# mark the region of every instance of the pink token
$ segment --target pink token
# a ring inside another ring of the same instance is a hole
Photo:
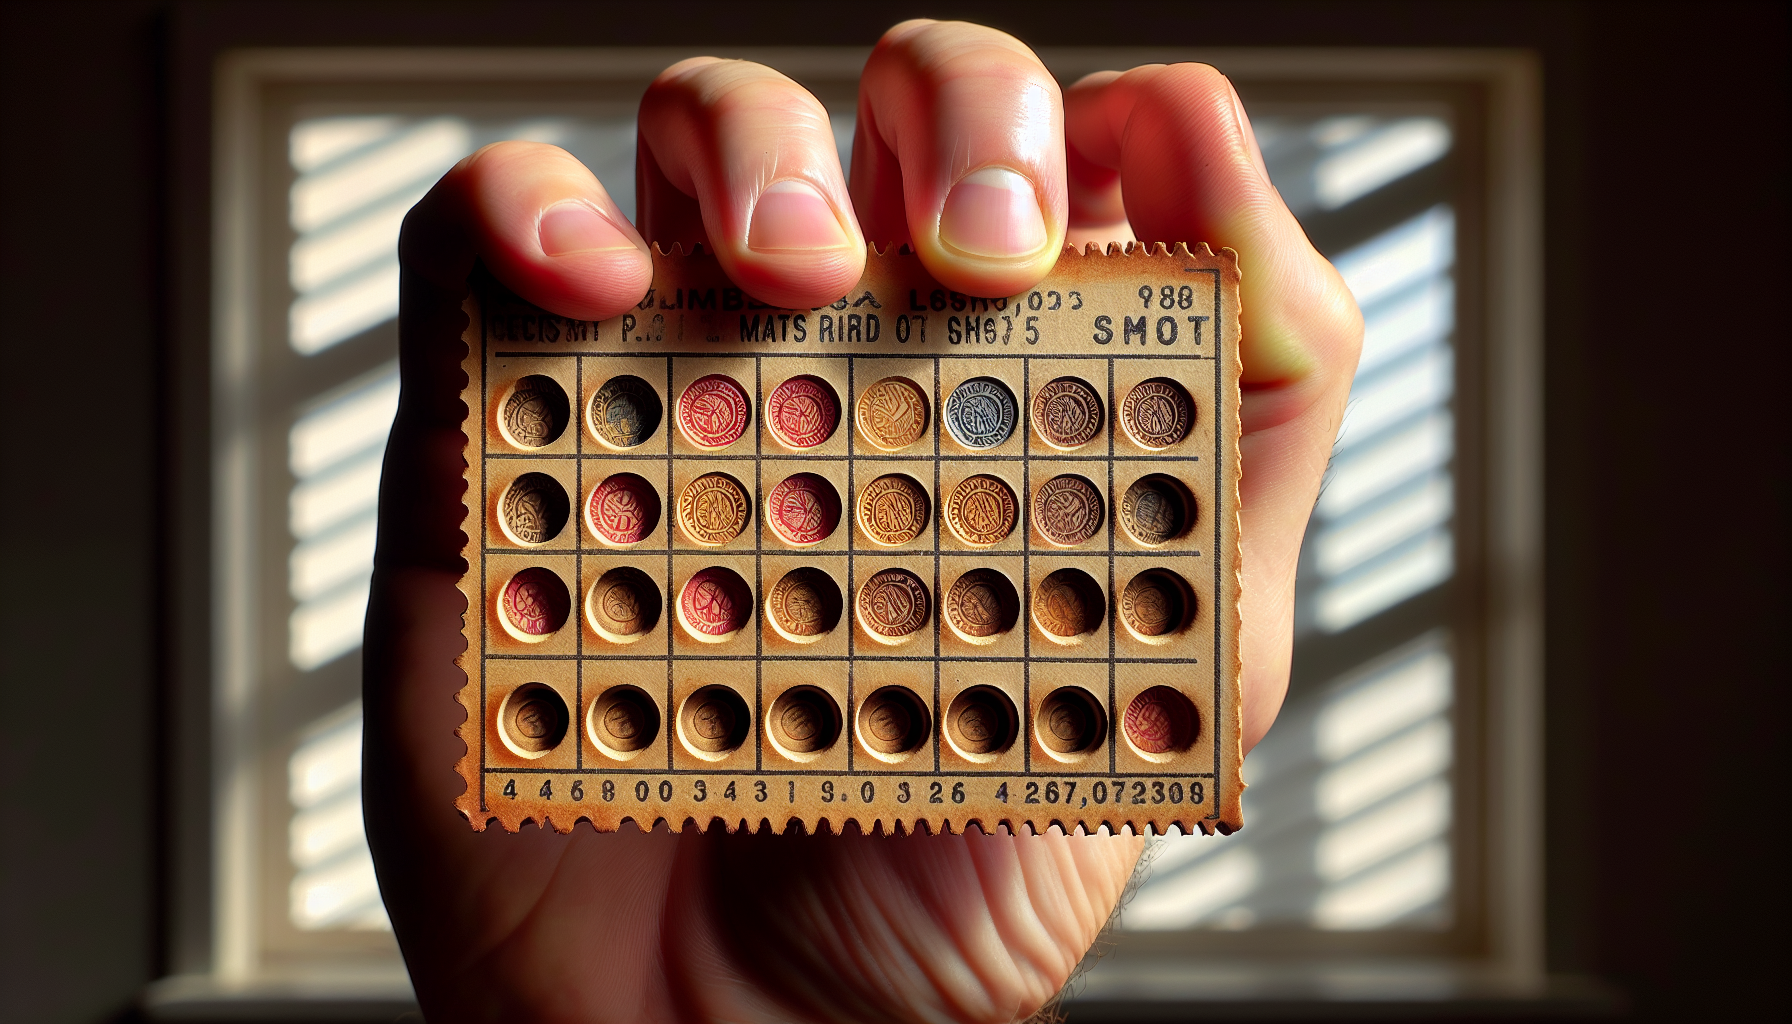
[[[838,493],[831,483],[819,475],[808,473],[799,473],[786,478],[772,488],[767,498],[767,521],[778,535],[788,543],[802,545],[815,544],[829,537],[838,526],[842,506]]]
[[[588,517],[592,529],[603,540],[618,545],[638,543],[648,537],[657,526],[661,513],[660,499],[654,488],[646,479],[632,473],[620,473],[608,477],[593,490],[588,503]]]
[[[1142,692],[1131,701],[1124,716],[1124,725],[1128,737],[1138,749],[1147,753],[1158,754],[1187,749],[1194,741],[1196,712],[1185,695],[1169,686],[1154,686]]]
[[[507,582],[502,595],[502,607],[506,619],[517,631],[532,636],[545,636],[559,630],[567,619],[571,604],[569,592],[559,576],[547,568],[533,567],[520,571]]]
[[[838,425],[840,410],[837,394],[827,382],[817,377],[804,375],[788,379],[774,389],[767,402],[767,423],[776,437],[787,446],[800,449],[817,446],[829,438]]]
[[[751,613],[752,601],[750,588],[736,572],[723,567],[711,567],[694,574],[685,585],[679,597],[680,609],[686,622],[694,631],[710,636],[720,637],[736,632],[745,626]]]
[[[746,430],[749,417],[749,405],[747,393],[741,385],[727,375],[713,374],[699,379],[687,387],[678,398],[677,417],[681,429],[692,443],[700,447],[713,449],[725,447],[739,439]]]

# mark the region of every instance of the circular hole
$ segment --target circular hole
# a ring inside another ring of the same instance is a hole
[[[612,448],[625,449],[636,447],[646,442],[658,429],[663,413],[660,397],[652,385],[638,376],[618,375],[607,381],[592,397],[587,408],[588,425],[593,435],[602,443]]]
[[[1148,546],[1161,545],[1185,536],[1193,525],[1195,502],[1187,487],[1171,476],[1151,473],[1130,485],[1121,500],[1119,512],[1120,523],[1131,537],[1140,544]]]
[[[1065,645],[1080,644],[1095,634],[1104,617],[1105,603],[1102,588],[1088,573],[1076,568],[1063,568],[1048,574],[1037,586],[1033,595],[1032,616],[1035,623],[1048,640]]]
[[[793,449],[808,449],[820,445],[831,437],[838,425],[840,413],[839,399],[831,384],[819,377],[804,375],[791,378],[778,385],[766,399],[766,422],[770,431],[779,442]]]
[[[1042,747],[1056,759],[1069,764],[1081,760],[1101,747],[1107,731],[1106,714],[1100,702],[1093,694],[1079,686],[1065,686],[1052,691],[1039,706],[1034,731]]]
[[[750,500],[745,486],[726,473],[710,473],[698,477],[685,486],[678,499],[677,513],[680,526],[691,542],[706,546],[719,546],[732,540],[744,531],[750,516]]]
[[[748,709],[742,697],[729,687],[721,685],[703,686],[686,698],[679,711],[678,730],[680,739],[690,752],[705,760],[719,760],[740,747],[745,740],[750,722]]]
[[[776,632],[787,640],[805,644],[819,641],[838,625],[843,605],[841,593],[835,580],[824,571],[814,568],[799,568],[784,575],[773,587],[767,599],[768,618]]]
[[[586,728],[590,739],[605,755],[617,760],[632,760],[655,741],[660,727],[660,711],[655,701],[640,688],[630,685],[618,685],[606,689],[591,706],[587,716]]]
[[[748,426],[750,415],[750,404],[746,390],[730,376],[712,373],[693,382],[680,395],[677,402],[677,420],[681,432],[689,443],[698,448],[713,450],[724,448],[739,440]]]
[[[798,686],[787,690],[774,701],[767,720],[768,735],[777,750],[794,761],[810,761],[836,744],[841,729],[842,717],[838,706],[831,695],[814,686]]]
[[[631,473],[617,473],[603,480],[591,493],[587,506],[588,526],[595,537],[609,546],[626,546],[638,543],[652,535],[660,520],[661,504],[658,492],[645,478]]]
[[[865,630],[877,641],[888,644],[907,642],[924,627],[929,617],[930,599],[926,586],[917,575],[905,569],[889,568],[874,574],[861,586],[856,604],[859,621]]]
[[[1076,377],[1059,377],[1035,391],[1032,407],[1033,424],[1040,439],[1050,446],[1062,450],[1072,450],[1087,443],[1099,434],[1105,414],[1100,394],[1088,382]]]
[[[1082,476],[1067,474],[1048,479],[1034,494],[1032,505],[1032,518],[1035,529],[1051,544],[1062,547],[1072,547],[1089,541],[1101,530],[1105,514],[1105,502],[1097,485]]]
[[[1147,380],[1133,387],[1121,404],[1121,421],[1128,435],[1141,447],[1152,450],[1168,448],[1184,440],[1188,435],[1195,419],[1195,405],[1187,392],[1178,382],[1162,377]]]
[[[1012,391],[1003,382],[991,377],[976,377],[959,384],[946,399],[942,416],[949,432],[957,442],[968,449],[981,450],[997,447],[1012,435],[1018,418],[1018,405]]]
[[[564,625],[571,608],[570,594],[565,584],[556,573],[544,567],[531,567],[518,572],[505,583],[499,598],[499,617],[502,626],[512,637],[526,643],[534,643],[546,640]]]
[[[930,501],[926,490],[919,482],[903,474],[889,474],[875,479],[861,490],[857,505],[857,518],[861,529],[873,542],[887,546],[898,546],[914,540],[925,530],[930,514]]]
[[[553,443],[563,434],[570,417],[570,405],[566,392],[556,380],[544,375],[531,375],[520,378],[501,402],[498,419],[501,435],[511,444],[522,449],[537,449]]]
[[[857,713],[857,729],[860,742],[875,758],[890,763],[899,763],[923,747],[930,732],[931,718],[926,705],[914,691],[898,684],[878,688],[862,702]]]
[[[570,501],[563,486],[554,478],[544,473],[530,472],[521,475],[511,482],[500,495],[498,500],[500,524],[506,537],[516,544],[533,546],[545,544],[559,535],[564,528],[570,513]]]
[[[967,544],[978,546],[989,546],[999,543],[1011,534],[1018,520],[1018,502],[1014,493],[1007,483],[992,475],[975,475],[962,480],[953,487],[947,498],[945,509],[947,523],[954,535]]]
[[[961,692],[951,701],[946,713],[946,738],[959,754],[973,761],[988,762],[1011,748],[1018,731],[1018,718],[1013,701],[1001,690],[991,686],[981,685],[971,687]]]
[[[1148,760],[1162,762],[1192,747],[1198,731],[1198,713],[1188,698],[1174,687],[1154,686],[1135,696],[1128,705],[1123,720],[1125,737],[1136,752]]]
[[[542,757],[560,744],[567,731],[569,716],[566,703],[557,691],[547,685],[532,682],[519,687],[508,695],[500,706],[498,715],[500,738],[511,751],[521,757],[532,759]]]
[[[1180,575],[1167,569],[1153,568],[1137,574],[1123,589],[1119,606],[1119,617],[1130,633],[1143,642],[1157,644],[1166,643],[1186,630],[1192,621],[1195,608],[1195,598],[1192,589]]]
[[[591,587],[586,596],[585,607],[587,619],[595,632],[611,643],[633,643],[648,635],[656,625],[662,609],[662,602],[658,586],[641,570],[630,567],[618,567],[605,572]]]
[[[680,623],[693,638],[706,643],[718,643],[731,639],[743,629],[751,618],[752,600],[751,590],[742,577],[732,569],[717,566],[700,570],[687,581],[680,594],[677,609]]]
[[[860,392],[856,409],[856,419],[860,435],[874,447],[887,451],[898,451],[915,443],[925,435],[930,405],[927,395],[915,382],[906,377],[894,376],[879,380]]]
[[[841,511],[841,500],[835,486],[822,476],[810,473],[798,473],[784,479],[774,486],[766,496],[766,521],[780,539],[791,545],[806,546],[822,542],[837,529]]]
[[[1019,598],[1014,586],[1006,575],[996,570],[984,568],[970,571],[959,577],[948,590],[945,603],[945,617],[950,628],[965,642],[982,645],[992,643],[1013,629],[1019,615]]]

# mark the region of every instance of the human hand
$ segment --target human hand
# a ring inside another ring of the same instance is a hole
[[[461,634],[461,303],[475,258],[522,297],[570,318],[609,319],[641,299],[652,272],[645,243],[582,164],[554,147],[502,142],[461,161],[408,216],[400,245],[402,397],[382,480],[379,547],[366,631],[364,808],[384,897],[426,1015],[432,1020],[1016,1020],[1056,993],[1113,910],[1143,843],[1134,836],[784,836],[704,832],[472,831],[456,812]],[[861,276],[866,240],[910,243],[940,283],[967,294],[1012,295],[1040,281],[1068,240],[1205,241],[1239,250],[1243,291],[1242,652],[1246,749],[1269,728],[1287,685],[1297,549],[1342,410],[1362,330],[1354,303],[1267,182],[1241,107],[1227,80],[1206,65],[1157,66],[1087,77],[1065,93],[1018,40],[976,25],[908,21],[886,34],[864,69],[851,187],[843,179],[824,109],[795,83],[758,64],[698,58],[672,66],[643,98],[637,194],[642,232],[658,243],[703,241],[739,285],[774,305],[807,308],[836,300]]]

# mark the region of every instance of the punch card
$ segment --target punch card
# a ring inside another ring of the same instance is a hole
[[[1239,356],[1238,274],[1235,252],[1163,245],[1065,252],[1046,281],[1020,295],[978,299],[941,288],[907,252],[870,253],[864,279],[831,307],[770,308],[733,286],[713,256],[654,253],[653,286],[634,310],[601,323],[555,317],[487,284],[466,302],[466,636],[461,810],[475,827],[592,826],[771,828],[961,831],[965,826],[1236,830],[1241,824],[1237,540]]]

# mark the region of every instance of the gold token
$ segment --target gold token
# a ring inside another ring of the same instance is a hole
[[[999,478],[988,475],[975,475],[960,481],[949,494],[946,506],[946,520],[953,533],[966,543],[978,546],[989,546],[1006,539],[1015,527],[1018,516],[1018,503],[1013,491]]]
[[[710,473],[699,477],[687,484],[680,496],[678,506],[679,521],[687,537],[694,542],[706,546],[718,546],[734,539],[745,529],[750,513],[750,504],[745,487],[725,473]]]
[[[875,479],[861,490],[857,506],[857,516],[861,529],[874,542],[888,546],[905,544],[915,539],[925,530],[930,513],[928,495],[920,483],[903,474],[889,474]]]
[[[773,588],[768,598],[768,611],[772,621],[781,632],[800,642],[821,637],[834,629],[842,612],[842,599],[837,582],[823,570],[815,568],[799,568],[784,575]]]
[[[945,605],[947,619],[954,629],[968,638],[981,639],[1000,635],[1012,629],[1018,617],[1019,599],[1012,582],[1000,571],[985,568],[972,570],[959,577],[948,590]]]
[[[1121,420],[1128,434],[1142,447],[1154,450],[1168,448],[1186,438],[1193,424],[1195,413],[1193,401],[1180,384],[1166,378],[1154,378],[1137,384],[1121,403]]]
[[[1032,409],[1034,425],[1041,438],[1054,448],[1073,449],[1090,441],[1099,433],[1104,415],[1103,404],[1099,395],[1091,385],[1077,377],[1063,377],[1051,381],[1035,392]]]
[[[534,449],[549,445],[561,436],[570,416],[570,405],[565,390],[550,376],[536,374],[522,377],[502,405],[500,420],[503,432],[511,443],[521,448]]]
[[[1067,547],[1084,543],[1094,537],[1100,530],[1104,517],[1104,502],[1099,490],[1092,482],[1080,476],[1066,474],[1051,478],[1035,492],[1032,507],[1033,525],[1045,539],[1055,545]]]
[[[1194,503],[1186,488],[1172,477],[1160,474],[1151,474],[1136,481],[1128,488],[1120,503],[1119,515],[1121,524],[1137,542],[1147,545],[1158,545],[1180,537],[1187,531],[1193,517]]]
[[[924,435],[928,420],[929,404],[927,396],[915,382],[905,377],[896,376],[882,379],[861,391],[857,404],[856,418],[861,435],[871,444],[885,451],[897,451],[912,445]]]
[[[1105,605],[1101,587],[1086,573],[1076,568],[1063,568],[1050,573],[1037,586],[1033,600],[1033,616],[1040,629],[1052,640],[1063,643],[1076,643],[1095,631],[1102,619]]]
[[[857,606],[859,618],[866,629],[877,636],[893,639],[905,638],[919,631],[926,623],[931,608],[927,589],[918,576],[904,569],[892,568],[877,573],[867,580],[859,592]]]
[[[1122,594],[1119,611],[1122,621],[1136,634],[1144,638],[1162,637],[1180,630],[1186,626],[1193,593],[1180,577],[1168,570],[1152,569],[1139,574],[1127,585]]]

